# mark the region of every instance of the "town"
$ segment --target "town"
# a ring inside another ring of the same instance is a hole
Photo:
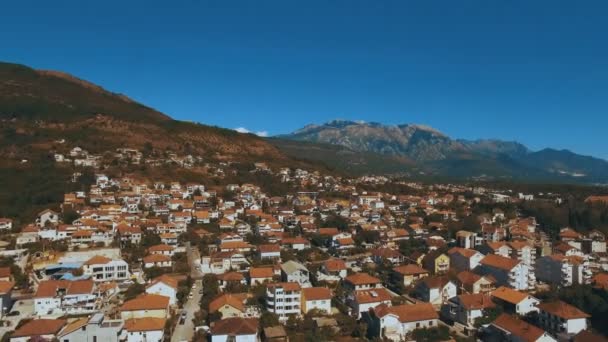
[[[88,189],[65,193],[62,204],[40,211],[32,222],[17,222],[11,217],[0,219],[2,238],[0,249],[1,333],[6,341],[56,340],[61,341],[345,341],[365,340],[423,341],[605,341],[605,319],[587,310],[593,300],[607,304],[608,260],[605,234],[593,226],[582,232],[566,226],[550,231],[538,218],[521,209],[523,203],[561,204],[568,199],[560,193],[524,193],[472,184],[430,184],[372,176],[353,178],[297,168],[273,167],[261,161],[247,166],[229,162],[208,162],[202,157],[174,153],[154,154],[125,147],[104,155],[93,155],[78,146],[51,155],[55,163],[75,167],[74,184],[88,171],[94,176]],[[203,169],[213,182],[152,179],[134,174],[110,175],[105,167],[111,164],[153,168]],[[264,179],[264,183],[228,183],[237,172],[253,175],[251,179]],[[592,196],[586,202],[606,205],[608,197]],[[589,296],[577,301],[575,294]]]

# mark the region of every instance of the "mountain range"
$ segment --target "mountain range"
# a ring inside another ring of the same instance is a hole
[[[233,130],[178,120],[129,98],[63,72],[37,70],[20,64],[0,63],[0,163],[0,173],[15,173],[14,169],[34,168],[36,163],[22,164],[23,160],[44,162],[60,140],[71,146],[79,146],[94,153],[103,153],[120,147],[151,148],[156,150],[198,154],[210,160],[247,162],[264,161],[271,165],[310,168],[353,175],[370,174],[408,175],[412,177],[429,176],[449,177],[456,179],[507,179],[527,181],[594,183],[608,183],[608,162],[562,150],[531,151],[520,143],[495,140],[482,140],[470,141],[454,139],[430,127],[410,124],[396,126],[340,120],[336,120],[320,125],[309,125],[290,134],[269,138],[239,133]]]
[[[339,146],[349,151],[378,154],[393,159],[397,157],[408,163],[412,172],[460,178],[500,178],[561,181],[590,182],[605,183],[608,179],[608,162],[598,158],[579,155],[567,150],[544,149],[539,151],[532,151],[522,144],[517,142],[489,139],[472,141],[452,138],[441,132],[428,126],[411,124],[391,125],[343,120],[335,120],[319,125],[308,125],[290,134],[278,136],[278,140],[288,140]],[[278,147],[286,143],[277,143]],[[404,163],[404,170],[408,169]]]

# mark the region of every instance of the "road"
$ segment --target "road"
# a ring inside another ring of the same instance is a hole
[[[191,341],[194,334],[194,326],[193,322],[194,314],[200,309],[199,305],[201,297],[200,291],[202,288],[202,276],[196,262],[193,261],[198,257],[198,251],[194,248],[190,248],[190,244],[186,243],[186,251],[191,269],[191,275],[194,280],[194,284],[196,284],[196,288],[192,290],[193,298],[189,299],[184,305],[182,311],[186,311],[187,315],[183,324],[179,324],[181,317],[178,317],[178,322],[172,335],[171,342]],[[177,313],[181,316],[181,311]]]
[[[182,320],[178,316],[178,323],[174,331],[170,342],[191,341],[194,334],[194,326],[193,322],[194,314],[200,309],[199,305],[201,297],[199,293],[202,285],[202,280],[195,280],[196,287],[193,291],[193,298],[189,299],[184,305],[183,310],[187,311],[187,315],[184,324],[178,324]]]

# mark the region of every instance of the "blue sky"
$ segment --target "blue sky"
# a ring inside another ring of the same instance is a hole
[[[63,70],[135,99],[182,120],[190,120],[230,128],[244,127],[254,132],[287,133],[310,123],[320,123],[337,118],[383,122],[388,124],[417,123],[430,125],[457,139],[494,138],[519,141],[534,149],[554,146],[608,159],[608,145],[604,140],[608,119],[608,1],[519,1],[515,0],[443,1],[220,1],[36,1],[20,0],[4,4],[0,19],[0,60],[22,63],[36,68]]]

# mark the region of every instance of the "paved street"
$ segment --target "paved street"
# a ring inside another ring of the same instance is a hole
[[[197,287],[192,292],[194,297],[190,299],[184,304],[183,310],[187,311],[187,315],[184,324],[178,324],[181,320],[181,316],[178,317],[178,323],[173,333],[171,340],[172,342],[191,341],[194,334],[194,325],[192,321],[194,315],[199,309],[199,305],[202,295],[199,293],[202,288],[202,282],[201,278],[202,276],[198,268],[198,263],[194,261],[199,257],[196,248],[190,248],[190,244],[186,243],[186,252],[188,257],[188,261],[192,270],[191,275]],[[181,315],[180,311],[177,315]]]

